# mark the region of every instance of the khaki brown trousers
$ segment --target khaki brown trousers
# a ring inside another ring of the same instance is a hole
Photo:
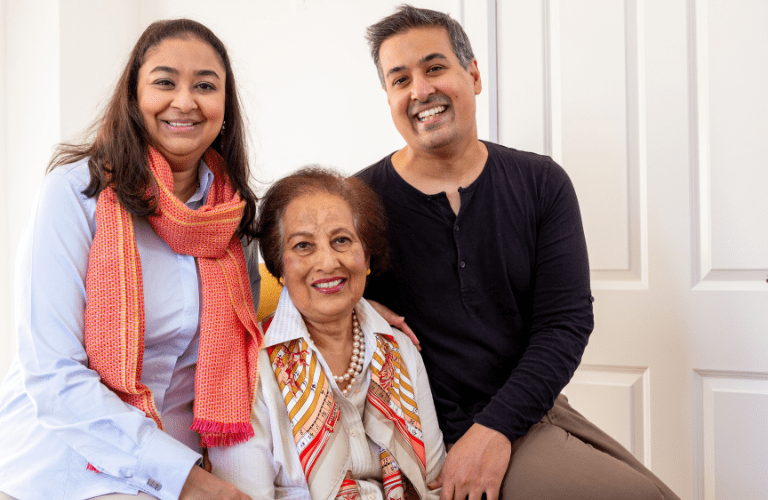
[[[527,434],[516,440],[512,446],[512,455],[508,471],[502,483],[501,500],[537,499],[546,500],[564,499],[571,500],[612,500],[635,499],[680,500],[677,496],[658,478],[621,445],[573,409],[565,396],[559,395],[552,408],[539,423],[533,425]]]

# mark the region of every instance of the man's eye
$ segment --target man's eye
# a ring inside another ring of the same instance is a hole
[[[439,65],[428,68],[427,73],[438,71],[443,69],[445,67]]]
[[[393,81],[393,85],[399,85],[405,82],[408,79],[405,77],[402,77],[398,78]]]

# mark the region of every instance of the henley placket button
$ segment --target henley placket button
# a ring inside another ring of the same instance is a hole
[[[464,261],[461,261],[460,264],[459,264],[462,269],[465,268],[465,264],[466,265]]]
[[[459,232],[459,227],[457,224],[455,227],[455,231],[458,232]]]

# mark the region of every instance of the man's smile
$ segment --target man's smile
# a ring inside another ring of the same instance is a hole
[[[417,119],[422,122],[426,121],[435,115],[438,115],[445,111],[446,106],[442,105],[437,106],[423,111],[417,114]]]

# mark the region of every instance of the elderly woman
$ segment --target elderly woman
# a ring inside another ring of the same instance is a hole
[[[17,356],[0,390],[0,499],[68,499],[141,497],[167,499],[246,499],[244,494],[196,465],[202,458],[199,446],[220,446],[247,440],[251,436],[250,413],[257,373],[256,361],[261,335],[256,322],[252,289],[258,290],[258,269],[249,277],[242,241],[252,237],[256,198],[248,186],[249,173],[245,137],[234,77],[225,46],[209,29],[197,22],[181,19],[152,23],[138,40],[103,116],[97,119],[93,141],[80,145],[62,145],[53,160],[23,235],[17,265]]]
[[[257,224],[261,250],[267,269],[285,285],[273,318],[265,320],[265,339],[259,362],[260,382],[252,415],[255,437],[245,443],[228,448],[210,449],[213,472],[256,499],[293,498],[299,499],[368,498],[438,498],[439,490],[429,491],[425,485],[439,474],[445,454],[423,362],[411,340],[393,328],[362,298],[368,274],[381,272],[386,264],[386,222],[378,198],[362,181],[317,168],[308,168],[276,182],[264,197]]]

